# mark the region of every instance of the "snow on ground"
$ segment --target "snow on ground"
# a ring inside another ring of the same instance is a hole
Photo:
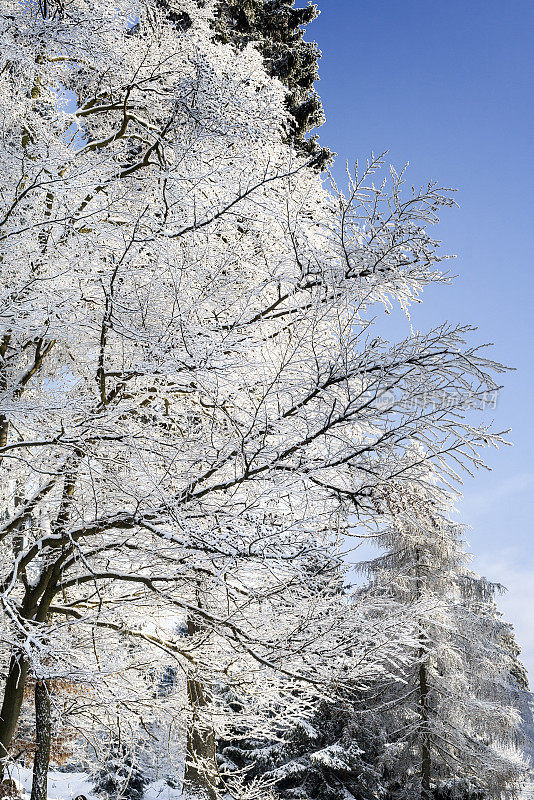
[[[148,785],[143,796],[143,800],[180,800],[182,796],[181,790],[169,786],[165,780],[161,779]]]
[[[48,774],[48,800],[73,800],[79,795],[83,795],[89,800],[101,800],[92,793],[93,786],[90,776],[84,772],[62,772],[50,770]],[[161,779],[149,784],[146,788],[142,800],[181,800],[182,795],[180,790],[169,786],[165,780]],[[10,775],[16,782],[21,792],[23,800],[27,800],[31,793],[32,775],[32,770],[16,764],[10,770]]]
[[[48,774],[48,800],[70,800],[81,794],[86,796],[90,800],[98,800],[92,792],[92,783],[86,772],[62,772],[50,770]],[[10,770],[11,776],[17,783],[22,792],[29,796],[31,792],[32,776],[32,769],[17,765],[14,765]]]
[[[89,800],[99,800],[92,792],[92,783],[90,777],[85,772],[68,772],[48,771],[48,800],[73,800],[79,795],[84,795]],[[161,779],[149,784],[146,788],[142,800],[182,800],[182,794],[180,790],[169,786],[165,780]],[[23,800],[27,800],[31,793],[32,775],[32,770],[15,764],[10,770],[11,776],[17,783],[23,796]],[[534,780],[524,787],[519,800],[534,800]],[[346,792],[346,800],[354,800],[353,795]]]

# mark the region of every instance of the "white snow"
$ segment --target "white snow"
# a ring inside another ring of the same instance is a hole
[[[148,785],[143,796],[143,800],[180,800],[182,797],[181,789],[173,788],[164,780],[160,779]]]
[[[90,800],[99,800],[92,792],[93,786],[90,778],[86,772],[62,772],[50,770],[48,774],[48,800],[70,800],[80,795],[84,795]],[[14,765],[10,770],[11,776],[17,783],[24,797],[31,795],[32,773],[32,769],[18,765]]]
[[[48,800],[72,800],[79,795],[83,795],[89,800],[101,800],[92,793],[93,787],[90,776],[84,772],[62,772],[51,770],[48,774]],[[163,778],[148,784],[145,790],[143,800],[181,800],[182,794],[180,789],[171,787]],[[17,784],[24,800],[30,797],[32,781],[32,769],[15,764],[10,770],[10,774]]]

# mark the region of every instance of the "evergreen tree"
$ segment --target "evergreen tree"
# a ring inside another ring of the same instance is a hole
[[[216,17],[214,21],[215,37],[217,41],[232,45],[240,51],[250,44],[255,45],[261,53],[268,73],[282,82],[287,88],[286,104],[292,119],[291,129],[288,133],[288,137],[298,149],[304,152],[318,169],[324,169],[333,156],[330,150],[319,145],[316,136],[307,136],[324,123],[324,115],[321,100],[313,86],[318,79],[318,64],[321,54],[316,43],[304,41],[305,27],[315,20],[319,13],[317,6],[309,4],[306,8],[294,8],[294,0],[219,0],[216,6]],[[180,32],[191,26],[191,16],[182,4],[177,4],[171,0],[156,0],[156,5],[164,11],[167,18]],[[203,5],[202,0],[197,0],[198,5]]]
[[[324,123],[324,117],[321,101],[313,86],[318,78],[318,62],[321,54],[315,42],[307,42],[304,38],[305,27],[318,17],[319,12],[316,5],[309,4],[306,8],[294,8],[294,0],[220,0],[216,23],[217,38],[224,42],[230,42],[241,49],[251,42],[257,45],[264,58],[267,70],[271,76],[278,78],[288,89],[287,106],[293,118],[291,137],[297,146],[313,157],[318,168],[323,169],[332,156],[329,150],[319,146],[315,137],[306,138],[311,131]]]
[[[390,762],[387,766],[388,800],[477,800],[483,798],[498,800],[503,796],[516,796],[525,773],[521,711],[526,695],[513,674],[518,667],[510,646],[510,628],[501,619],[494,602],[495,586],[469,571],[461,529],[447,518],[447,509],[438,493],[432,496],[417,487],[400,485],[384,497],[382,508],[391,519],[391,525],[379,539],[385,553],[364,567],[372,579],[367,594],[389,595],[412,612],[414,639],[410,663],[398,673],[398,682],[381,696],[392,709],[386,713],[386,726],[390,734]]]
[[[219,743],[219,760],[221,772],[231,775],[238,771],[244,774],[246,783],[259,781],[273,788],[276,796],[284,800],[373,800],[384,796],[382,776],[386,735],[378,717],[360,713],[355,709],[364,707],[351,695],[337,702],[321,702],[309,719],[298,719],[290,730],[280,731],[279,739],[263,739],[247,735],[246,729],[234,731],[234,738]]]
[[[94,790],[97,795],[105,800],[141,800],[143,795],[147,780],[135,759],[134,755],[121,743],[115,741],[110,743],[105,760],[96,774],[94,780]]]

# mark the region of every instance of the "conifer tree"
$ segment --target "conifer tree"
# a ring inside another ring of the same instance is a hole
[[[350,591],[339,581],[333,583],[334,600],[345,607],[345,619],[351,621],[350,635],[351,647],[344,650],[335,683],[327,687],[323,697],[309,706],[306,712],[293,717],[289,725],[274,723],[267,728],[268,733],[254,727],[243,713],[242,702],[230,688],[224,687],[219,693],[229,721],[225,733],[218,739],[218,759],[220,772],[230,784],[237,774],[246,786],[271,787],[276,797],[285,800],[374,800],[385,797],[385,774],[388,757],[386,724],[389,719],[375,708],[377,685],[391,684],[407,650],[412,624],[404,610],[384,596],[368,598],[358,589]],[[369,602],[378,606],[372,611]],[[331,645],[336,646],[335,635]]]
[[[520,667],[510,645],[510,628],[501,619],[494,602],[495,586],[469,571],[461,528],[449,520],[447,504],[437,491],[432,495],[418,486],[398,485],[382,498],[382,507],[392,522],[378,540],[385,553],[362,567],[372,579],[365,593],[391,596],[411,612],[414,625],[414,643],[410,665],[399,672],[397,685],[383,691],[382,698],[392,709],[385,714],[387,729],[396,733],[389,742],[392,757],[387,770],[388,796],[391,800],[433,800],[452,797],[462,800],[499,800],[504,796],[517,796],[527,765],[524,758],[521,710],[529,696],[513,675]]]
[[[104,800],[142,800],[143,794],[147,781],[137,762],[134,754],[118,741],[110,741],[108,748],[105,761],[97,772],[94,779],[94,790],[97,795]]]
[[[316,168],[323,170],[333,156],[330,150],[319,145],[315,136],[308,135],[324,123],[324,115],[321,100],[313,85],[318,79],[318,64],[321,54],[316,43],[304,40],[306,26],[315,20],[319,13],[317,6],[310,4],[304,8],[294,8],[294,0],[218,0],[214,25],[216,41],[230,43],[240,50],[252,43],[261,52],[268,73],[282,82],[288,88],[286,103],[293,123],[287,137],[309,157]],[[191,15],[170,0],[156,0],[157,5],[164,10],[168,20],[180,31],[188,28],[191,24]]]
[[[243,772],[248,783],[258,780],[272,787],[277,797],[283,800],[375,800],[385,795],[382,776],[385,757],[386,733],[379,716],[359,713],[365,703],[363,694],[354,690],[336,702],[323,701],[318,705],[310,719],[298,719],[290,730],[281,732],[280,738],[267,740],[247,736],[246,731],[236,731],[233,740],[219,742],[221,769],[230,774],[238,770]]]
[[[304,30],[319,14],[317,6],[310,4],[304,8],[294,8],[294,0],[220,0],[216,25],[217,37],[224,42],[231,42],[240,49],[253,42],[263,55],[267,70],[271,76],[278,78],[288,89],[287,105],[293,119],[293,128],[289,135],[296,145],[314,159],[316,165],[320,170],[325,167],[332,155],[328,149],[319,146],[315,137],[307,138],[309,133],[323,124],[324,118],[321,101],[313,86],[318,79],[318,64],[321,54],[315,42],[307,42],[304,38]]]

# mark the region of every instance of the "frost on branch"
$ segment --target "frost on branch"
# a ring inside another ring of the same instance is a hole
[[[376,304],[408,306],[429,282],[440,281],[438,246],[426,230],[449,197],[433,185],[405,196],[401,174],[373,186],[380,159],[351,179],[347,193],[325,190],[308,157],[283,141],[288,122],[284,88],[266,73],[260,53],[213,42],[211,4],[178,3],[192,25],[177,27],[159,7],[79,0],[45,5],[4,1],[0,29],[1,172],[0,177],[0,449],[1,647],[6,679],[0,729],[1,755],[14,756],[17,722],[24,719],[24,689],[32,680],[62,681],[82,687],[66,713],[81,753],[104,761],[120,727],[123,745],[172,781],[195,778],[207,796],[216,794],[213,738],[227,723],[217,704],[217,685],[237,692],[249,722],[261,736],[283,729],[318,698],[349,689],[339,671],[353,663],[351,681],[370,681],[412,641],[402,625],[396,635],[364,618],[382,619],[383,597],[364,613],[344,596],[340,544],[357,517],[364,526],[376,521],[376,498],[396,481],[420,481],[422,464],[432,463],[447,482],[482,465],[480,449],[502,437],[475,424],[469,409],[495,388],[500,367],[464,341],[470,328],[444,326],[388,344],[372,332]],[[176,671],[175,691],[160,695],[157,682],[169,667]],[[168,742],[155,756],[153,738]],[[364,643],[354,657],[354,634]]]

